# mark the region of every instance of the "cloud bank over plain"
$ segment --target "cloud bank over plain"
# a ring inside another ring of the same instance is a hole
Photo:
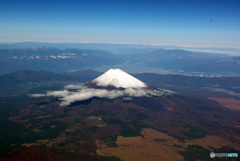
[[[67,106],[74,102],[86,100],[96,97],[99,98],[104,98],[113,99],[119,97],[144,97],[142,96],[148,97],[166,95],[171,94],[174,92],[167,90],[160,89],[158,90],[153,90],[141,88],[127,88],[123,90],[111,90],[101,89],[87,88],[89,87],[82,85],[84,84],[79,84],[77,85],[69,85],[64,87],[64,90],[58,91],[49,91],[45,94],[32,94],[29,96],[34,97],[39,97],[50,96],[57,97],[62,101],[60,105],[63,106]]]

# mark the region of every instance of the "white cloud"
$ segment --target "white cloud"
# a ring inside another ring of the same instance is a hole
[[[63,88],[67,89],[81,89],[85,86],[83,84],[79,84],[77,85],[68,85]]]
[[[45,94],[31,94],[28,96],[33,97],[43,97],[47,95]]]
[[[48,91],[46,95],[49,96],[62,97],[64,97],[70,94],[71,92],[67,90],[62,90],[64,91]]]
[[[122,90],[113,90],[99,89],[89,88],[83,85],[84,84],[81,84],[77,85],[68,85],[64,87],[64,90],[60,91],[49,91],[45,94],[33,94],[30,96],[35,97],[52,96],[57,97],[62,101],[61,106],[66,106],[77,101],[81,101],[89,99],[94,97],[103,98],[113,99],[119,97],[127,96],[128,97],[143,97],[143,96],[147,97],[156,96],[160,96],[164,94],[172,94],[173,92],[171,91],[159,89],[157,90],[153,90],[141,88],[133,89],[135,88],[129,88]]]

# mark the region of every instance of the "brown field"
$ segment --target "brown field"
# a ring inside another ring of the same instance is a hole
[[[235,99],[231,98],[220,98],[219,98],[212,97],[208,99],[211,99],[217,102],[221,105],[232,110],[236,111],[240,111],[240,100]]]
[[[96,154],[98,155],[105,156],[110,156],[110,155],[103,153],[102,153],[101,149],[103,148],[107,148],[107,145],[103,142],[105,141],[101,141],[97,139],[95,142],[97,146]]]
[[[220,148],[224,146],[231,147],[237,150],[240,150],[240,147],[235,144],[234,143],[217,136],[213,135],[209,135],[205,137],[206,138],[191,140],[192,141],[188,140],[186,142],[186,144],[199,145],[207,149],[211,150],[213,150],[209,147]]]
[[[37,129],[33,129],[34,132],[37,133],[42,132],[42,130],[35,128]]]
[[[39,116],[35,117],[35,119],[39,119],[51,117],[53,116],[49,114],[50,115],[43,116]]]
[[[46,144],[49,140],[45,139],[46,140],[38,140],[34,143],[25,143],[20,146],[26,147],[39,146]]]
[[[220,148],[224,146],[232,147],[237,150],[240,150],[240,147],[233,143],[217,136],[209,135],[205,138],[192,140],[188,140],[184,143],[164,133],[155,130],[150,128],[151,129],[142,129],[142,135],[145,137],[126,137],[118,136],[116,143],[119,147],[112,148],[108,148],[104,143],[105,142],[96,141],[98,147],[97,152],[100,156],[101,155],[107,154],[116,156],[125,161],[127,160],[132,161],[144,161],[148,160],[155,161],[163,160],[167,161],[178,160],[184,160],[183,156],[179,155],[179,151],[183,151],[190,145],[199,145],[207,149],[213,150],[209,147]]]
[[[159,159],[167,161],[168,159],[169,161],[176,160],[181,160],[185,159],[178,153],[179,148],[175,147],[172,146],[175,144],[183,144],[179,142],[179,141],[164,133],[156,131],[152,129],[143,129],[142,133],[144,137],[145,138],[139,137],[126,137],[119,136],[116,143],[117,143],[119,147],[115,148],[104,148],[104,146],[100,148],[101,153],[104,153],[116,156],[125,161],[127,160],[132,161],[144,161],[148,160],[155,161],[159,161]]]

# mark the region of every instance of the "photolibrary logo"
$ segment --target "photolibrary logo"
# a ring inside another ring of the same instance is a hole
[[[210,155],[211,158],[218,157],[238,157],[238,153],[217,153],[211,152]]]

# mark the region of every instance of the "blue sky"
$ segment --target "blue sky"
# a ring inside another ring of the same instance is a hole
[[[88,42],[111,43],[158,44],[169,45],[209,47],[231,47],[240,48],[240,0],[210,0],[206,1],[202,0],[190,0],[186,1],[182,0],[151,1],[139,0],[112,0],[110,1],[98,0],[16,0],[0,0],[0,42],[15,42],[30,41],[53,42]]]

